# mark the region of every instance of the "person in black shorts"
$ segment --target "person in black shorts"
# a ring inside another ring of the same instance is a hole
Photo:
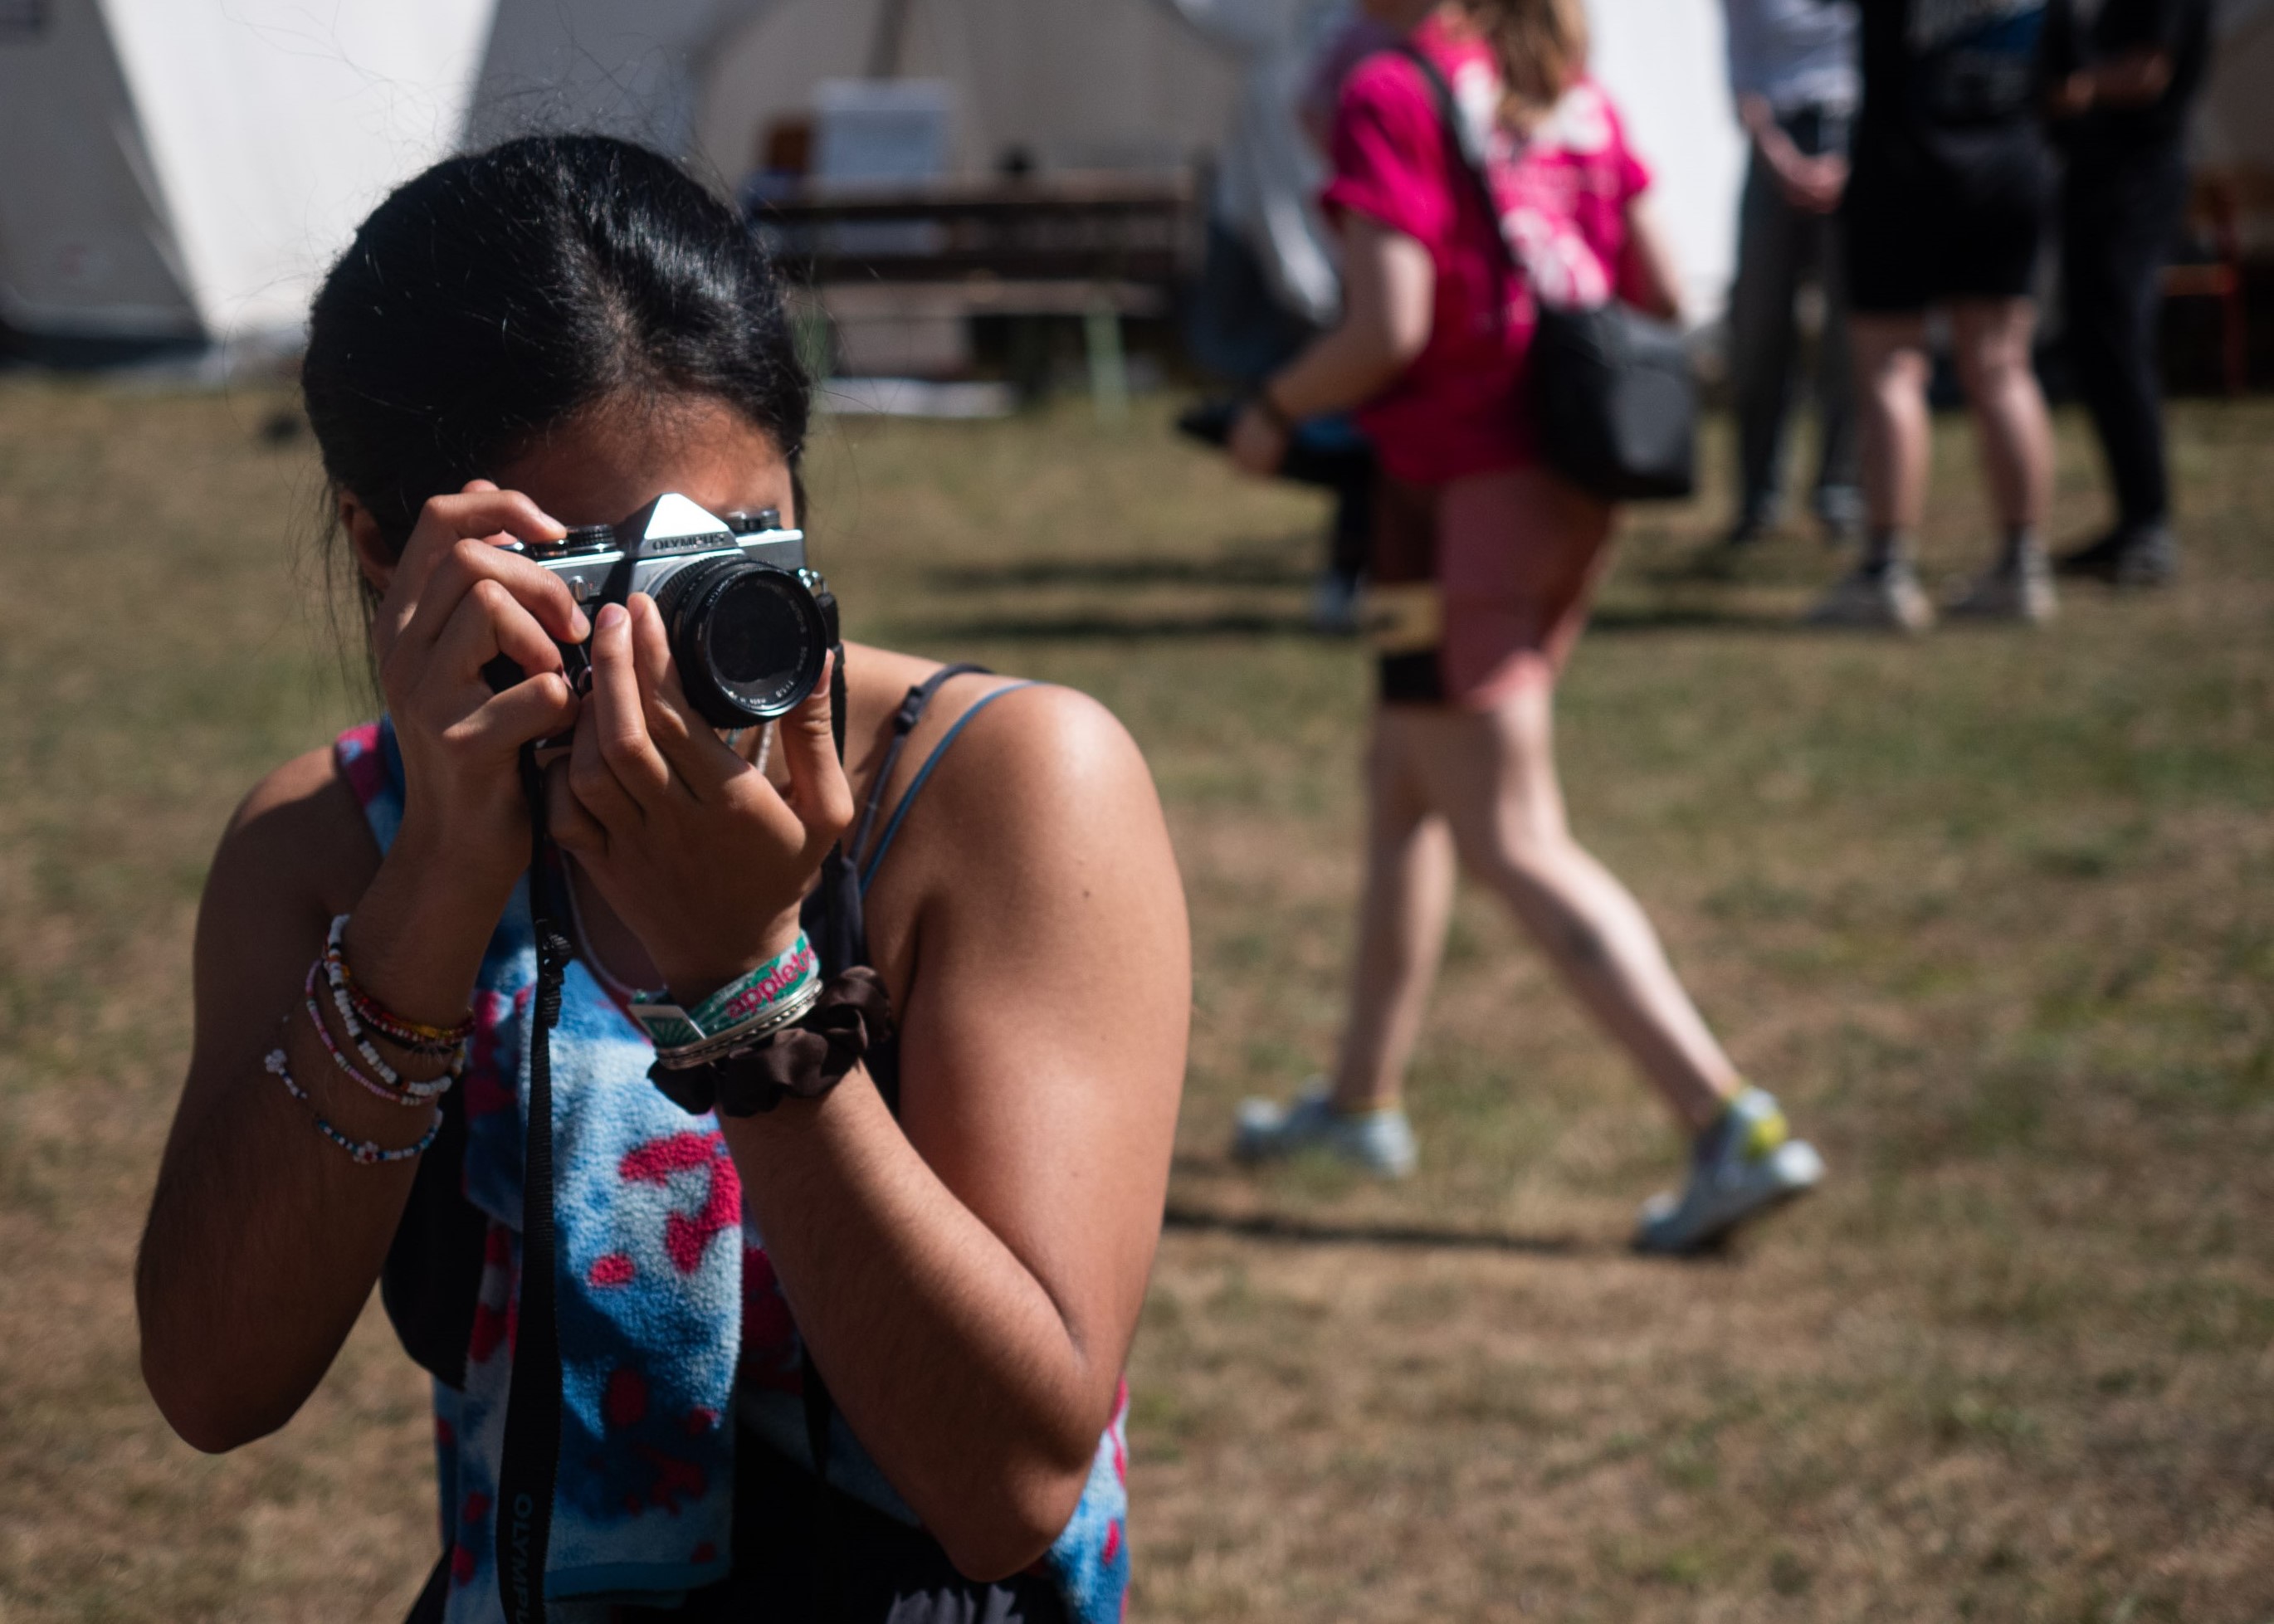
[[[2040,49],[2046,0],[1879,0],[1864,9],[1863,98],[1843,215],[1862,429],[1869,538],[1864,562],[1811,611],[1815,623],[1924,631],[1935,615],[1916,578],[1913,550],[1928,470],[1926,312],[1946,310],[1957,368],[1975,419],[2004,545],[1991,568],[1947,604],[1952,614],[2040,622],[2054,612],[2052,583],[2039,533],[2049,497],[2052,451],[2049,416],[2029,362],[2036,312],[2031,290],[2050,193],[2050,162],[2037,120],[2042,86]]]
[[[2127,588],[2164,585],[2177,570],[2155,348],[2164,264],[2186,204],[2187,115],[2205,75],[2211,41],[2211,0],[2052,0],[2048,24],[2048,66],[2052,86],[2053,132],[2067,158],[2060,207],[2065,338],[2078,387],[2105,453],[2117,507],[2115,523],[2103,537],[2057,560],[2058,571]]]

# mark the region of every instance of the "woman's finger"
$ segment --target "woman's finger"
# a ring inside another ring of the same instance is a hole
[[[832,654],[810,696],[780,720],[779,746],[790,780],[789,803],[807,831],[807,850],[824,849],[840,837],[854,817],[853,797],[834,742],[831,681]]]
[[[644,807],[674,793],[671,772],[648,730],[634,655],[631,614],[621,605],[610,604],[599,610],[592,636],[592,721],[599,757],[627,793]]]
[[[458,538],[433,567],[419,600],[399,628],[394,645],[415,651],[435,644],[465,594],[481,582],[493,582],[511,595],[546,629],[548,642],[580,643],[590,633],[587,620],[561,576],[504,547],[505,536]],[[544,665],[555,663],[548,647]]]
[[[721,784],[749,770],[747,763],[723,742],[688,700],[674,663],[660,612],[646,594],[633,594],[627,606],[631,617],[633,659],[650,737],[671,769],[698,799],[709,800]]]
[[[614,837],[634,835],[644,827],[647,816],[639,801],[625,787],[603,754],[598,708],[588,695],[565,763],[569,788],[590,815]]]
[[[487,578],[472,583],[426,658],[426,668],[454,684],[486,681],[482,668],[501,654],[520,666],[526,675],[561,672],[563,665],[553,640],[524,605],[501,583]]]
[[[493,694],[459,726],[489,741],[501,750],[516,750],[533,740],[548,740],[574,727],[580,705],[561,671],[547,671],[497,694]]]
[[[382,632],[390,638],[408,626],[426,593],[434,573],[459,541],[490,538],[537,542],[559,540],[567,530],[523,493],[501,491],[486,480],[476,480],[457,495],[433,497],[425,504],[400,556],[382,604]]]
[[[564,754],[548,763],[544,772],[547,833],[565,851],[591,861],[605,860],[611,838],[606,826],[586,805],[573,786],[571,756]]]

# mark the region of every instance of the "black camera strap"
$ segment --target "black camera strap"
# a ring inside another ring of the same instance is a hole
[[[556,886],[560,876],[548,838],[544,779],[533,742],[521,747],[520,767],[531,832],[528,886],[536,956],[523,1175],[522,1258],[516,1327],[501,1464],[494,1554],[500,1595],[508,1624],[542,1624],[546,1616],[544,1590],[561,1431],[562,1369],[555,1305],[556,1242],[549,1036],[559,1019],[566,966],[573,954]],[[825,1496],[831,1401],[809,1354],[804,1362],[808,1440]],[[837,638],[834,598],[826,608],[832,643],[831,695],[833,742],[840,763],[846,748],[847,691],[842,644]],[[841,1537],[825,1504],[823,1545],[838,1554],[832,1566],[841,1568]],[[831,862],[844,862],[842,846],[832,849]]]
[[[508,1624],[541,1624],[546,1617],[544,1588],[560,1435],[562,1374],[555,1308],[556,1256],[549,1034],[560,1014],[563,976],[572,950],[561,926],[546,823],[543,778],[531,743],[522,747],[521,769],[532,833],[528,895],[535,939],[537,978],[533,995],[523,1181],[522,1253],[519,1303],[500,1474],[495,1555],[500,1594]]]

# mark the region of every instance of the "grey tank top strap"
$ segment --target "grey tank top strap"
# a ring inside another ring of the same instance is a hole
[[[857,868],[862,867],[862,854],[867,849],[890,782],[909,738],[939,689],[949,680],[961,674],[993,674],[985,667],[968,662],[946,665],[908,690],[893,718],[893,733],[846,848]]]
[[[983,696],[962,714],[932,748],[887,818],[884,816],[885,796],[907,741],[940,689],[951,680],[963,674],[993,674],[985,667],[967,662],[945,665],[908,690],[893,718],[892,736],[850,836],[825,867],[821,883],[807,900],[803,922],[819,951],[827,974],[870,960],[865,929],[864,894],[922,786],[962,728],[994,699],[1032,683],[1013,683]]]
[[[980,697],[964,710],[935,744],[915,774],[872,846],[862,841],[855,846],[862,893],[871,884],[907,816],[934,771],[963,730],[990,704],[1007,695],[1035,684],[1028,680],[1009,683]],[[873,814],[887,772],[898,753],[896,748],[879,775],[869,810]],[[981,667],[947,667],[948,673],[959,670],[977,671]]]

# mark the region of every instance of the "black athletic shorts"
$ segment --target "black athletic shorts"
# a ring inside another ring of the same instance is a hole
[[[1950,299],[2005,299],[2031,294],[2050,202],[2050,173],[2044,149],[2032,132],[2019,139],[1986,144],[1960,165],[1939,164],[1915,152],[1875,150],[1861,139],[1842,205],[1842,229],[1851,309],[1863,313],[1908,314]]]

